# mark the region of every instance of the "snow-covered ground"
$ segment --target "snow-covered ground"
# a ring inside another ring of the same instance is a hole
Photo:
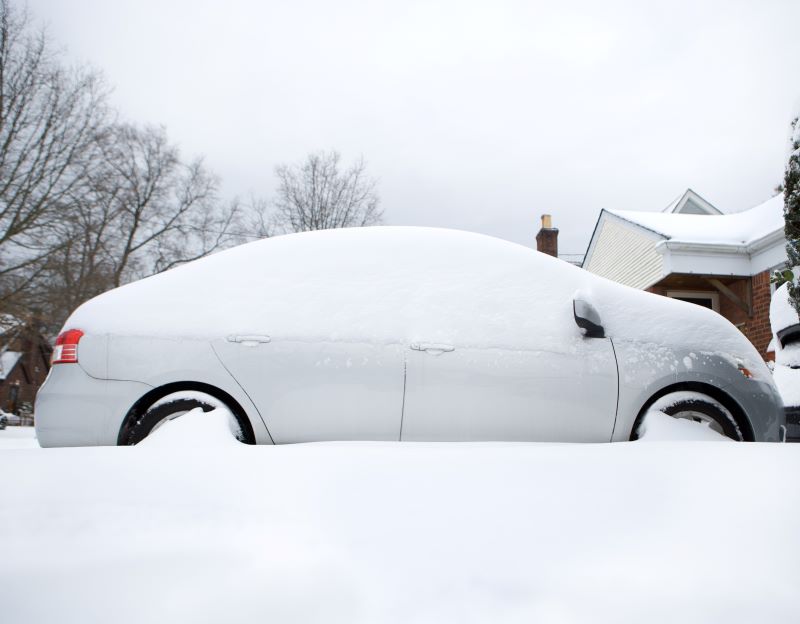
[[[225,414],[220,410],[195,418],[184,417],[165,426],[136,448],[35,449],[31,431],[13,427],[0,432],[0,615],[3,623],[182,622],[797,622],[800,579],[800,489],[800,445],[703,442],[709,432],[659,414],[651,418],[642,441],[612,444],[532,444],[324,443],[250,448],[230,437]]]
[[[0,430],[0,451],[8,449],[17,449],[40,448],[35,437],[35,432],[33,427],[8,426],[5,430]],[[3,455],[0,455],[0,463],[2,460]]]

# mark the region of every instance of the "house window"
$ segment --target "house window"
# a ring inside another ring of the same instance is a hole
[[[677,299],[698,305],[719,312],[719,293],[712,291],[668,291],[667,294],[668,297]]]

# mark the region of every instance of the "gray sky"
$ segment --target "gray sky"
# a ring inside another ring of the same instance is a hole
[[[800,4],[797,0],[696,2],[396,1],[392,3],[307,0],[286,2],[161,0],[27,0],[33,16],[46,24],[71,61],[89,62],[103,71],[114,88],[113,102],[130,121],[163,124],[187,157],[201,154],[222,177],[227,195],[271,194],[276,163],[297,161],[311,150],[337,148],[347,160],[363,155],[376,178],[388,224],[445,226],[477,231],[533,246],[541,213],[551,213],[560,232],[560,251],[583,253],[600,209],[659,210],[689,186],[724,211],[739,211],[767,199],[782,176],[789,120],[800,107]]]

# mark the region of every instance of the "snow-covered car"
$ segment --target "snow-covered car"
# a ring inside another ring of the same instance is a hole
[[[525,247],[478,234],[429,228],[377,227],[292,234],[249,243],[105,293],[79,307],[68,320],[55,348],[52,371],[36,398],[37,439],[44,446],[133,444],[167,419],[223,403],[236,418],[244,442],[283,443],[328,440],[442,440],[619,441],[635,438],[638,426],[651,404],[670,415],[698,420],[736,440],[780,441],[784,424],[782,404],[766,365],[746,338],[723,317],[701,307],[625,287]]]
[[[787,438],[793,441],[800,441],[800,318],[788,298],[788,289],[786,283],[774,291],[770,307],[770,320],[773,333],[773,343],[775,354],[774,379],[785,405]]]

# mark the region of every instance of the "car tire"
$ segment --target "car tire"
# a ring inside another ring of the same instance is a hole
[[[161,399],[148,409],[144,413],[133,425],[129,430],[128,435],[123,444],[135,445],[144,439],[165,422],[179,417],[195,409],[200,408],[205,412],[209,412],[223,405],[220,401],[210,396],[206,397],[199,393],[191,393],[196,396],[188,397],[177,392],[173,399],[170,395]],[[241,439],[240,432],[236,437]]]
[[[667,394],[657,398],[648,405],[637,419],[631,434],[631,440],[638,440],[640,427],[647,413],[651,411],[659,411],[675,418],[682,418],[706,424],[713,430],[735,441],[741,441],[745,439],[742,429],[729,409],[715,399],[700,392],[688,391],[680,391]]]

